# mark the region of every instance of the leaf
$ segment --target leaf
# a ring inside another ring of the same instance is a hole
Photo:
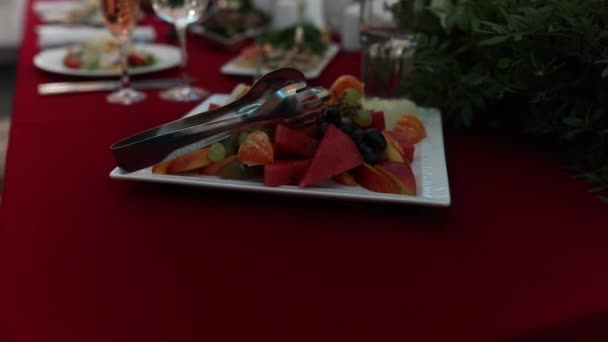
[[[595,193],[602,192],[607,189],[608,189],[608,186],[599,186],[601,187],[596,187],[588,190],[588,192]]]
[[[478,43],[483,46],[487,46],[496,45],[505,41],[510,37],[508,36],[496,36],[491,38],[483,40],[482,41]]]
[[[500,69],[506,69],[510,67],[512,63],[512,61],[511,59],[507,57],[500,58],[496,65],[497,68]]]
[[[601,76],[603,78],[604,78],[608,77],[608,65],[607,67],[603,69]]]
[[[495,31],[497,33],[504,34],[508,34],[508,30],[502,26],[498,24],[488,21],[481,21],[480,23],[485,25],[489,27]]]
[[[604,196],[598,196],[599,200],[605,204],[608,204],[608,197]]]
[[[575,117],[570,116],[563,119],[562,122],[566,125],[572,127],[581,127],[583,124],[583,120],[580,119]]]

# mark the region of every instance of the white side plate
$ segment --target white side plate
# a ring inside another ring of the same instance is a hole
[[[61,74],[73,76],[98,77],[120,76],[120,71],[114,70],[94,70],[72,69],[65,66],[63,62],[66,52],[66,48],[62,47],[43,50],[34,57],[34,64],[39,68],[46,71]],[[169,45],[143,43],[133,45],[136,50],[145,51],[154,55],[158,61],[154,65],[130,69],[130,74],[134,75],[150,73],[171,68],[180,64],[180,52],[178,48]]]
[[[428,136],[416,146],[412,167],[417,183],[417,196],[397,195],[374,192],[358,186],[351,187],[338,184],[332,181],[325,181],[312,187],[302,188],[295,186],[266,187],[258,180],[226,180],[213,176],[189,175],[160,175],[151,173],[151,168],[145,169],[131,173],[127,173],[116,167],[110,174],[111,178],[118,179],[164,183],[232,190],[238,190],[287,195],[360,201],[384,202],[446,207],[450,205],[451,201],[444,148],[441,114],[437,109],[421,108],[420,112],[422,120],[425,125]],[[223,104],[228,96],[218,94],[210,97],[186,115],[206,111],[210,103]]]
[[[335,57],[339,50],[338,44],[331,44],[325,53],[323,57],[315,68],[311,69],[303,73],[307,79],[314,79],[318,77],[326,67],[333,58]],[[221,70],[222,73],[227,75],[246,76],[255,76],[255,67],[248,67],[240,65],[237,62],[238,56],[225,63],[222,67]],[[272,70],[268,69],[262,69],[262,73],[266,73]]]

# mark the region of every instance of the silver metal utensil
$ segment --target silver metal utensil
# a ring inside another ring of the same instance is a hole
[[[119,167],[127,172],[132,172],[164,161],[173,159],[211,144],[239,131],[253,127],[272,125],[289,120],[298,120],[304,122],[311,116],[319,116],[323,103],[331,97],[324,88],[314,88],[306,89],[306,83],[300,82],[283,87],[262,101],[243,102],[239,107],[224,113],[226,119],[219,118],[213,110],[168,123],[124,139],[110,146]]]
[[[66,82],[48,83],[38,84],[38,95],[54,95],[91,92],[110,91],[120,88],[120,81],[88,81],[86,82]],[[132,82],[132,86],[138,89],[144,90],[149,89],[167,89],[181,84],[183,79],[175,78],[171,78],[169,79],[161,79],[145,80]]]

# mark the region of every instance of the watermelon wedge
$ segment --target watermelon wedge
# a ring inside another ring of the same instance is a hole
[[[275,146],[275,157],[294,156],[308,158],[312,158],[314,155],[318,145],[318,141],[311,137],[304,131],[300,131],[278,124],[275,130],[274,142]]]
[[[284,160],[280,161],[275,161],[275,163],[266,165],[264,167],[264,185],[266,186],[273,187],[291,184],[298,184],[302,178],[303,175],[310,164],[310,160]]]
[[[301,187],[306,187],[323,180],[331,178],[356,167],[362,164],[363,162],[360,152],[350,137],[344,133],[334,125],[329,125],[325,134],[320,143],[310,164],[299,185]]]

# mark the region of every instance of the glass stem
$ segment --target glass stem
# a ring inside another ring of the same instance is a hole
[[[128,62],[129,44],[128,46],[129,39],[129,35],[124,35],[118,38],[120,54],[121,70],[121,86],[122,90],[130,88],[130,80],[128,68]]]
[[[181,72],[181,77],[183,86],[189,86],[189,79],[187,73],[187,62],[188,62],[187,58],[186,31],[187,25],[177,23],[175,26],[176,32],[180,47],[181,53],[181,66],[180,64]]]

